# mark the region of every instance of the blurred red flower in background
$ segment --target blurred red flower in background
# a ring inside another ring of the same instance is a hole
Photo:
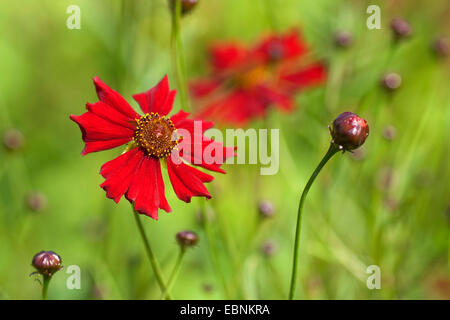
[[[170,117],[166,117],[172,109],[176,93],[175,89],[170,91],[167,75],[157,85],[148,91],[133,96],[140,106],[145,115],[139,115],[118,92],[111,89],[96,76],[94,81],[99,101],[93,104],[87,103],[87,112],[79,116],[71,115],[70,118],[78,124],[82,132],[82,138],[85,143],[84,154],[110,149],[129,143],[126,152],[102,166],[100,173],[106,180],[100,185],[106,192],[106,196],[118,203],[123,195],[133,204],[137,212],[158,219],[158,208],[170,213],[171,209],[165,197],[164,184],[161,171],[161,161],[166,164],[170,181],[178,198],[189,203],[193,196],[211,197],[204,184],[213,180],[212,176],[186,164],[185,162],[193,163],[208,170],[225,173],[220,167],[227,158],[234,155],[234,148],[226,148],[220,143],[203,136],[204,131],[212,127],[214,123],[198,120],[201,126],[200,139],[185,139],[181,136],[177,136],[177,129],[182,129],[194,136],[194,120],[186,118],[190,115],[182,110]],[[182,147],[180,153],[172,152],[180,143],[189,143],[193,146],[188,150],[204,150],[212,147],[222,149],[221,159],[213,163],[204,161],[203,157],[194,161],[194,152],[190,153]],[[197,148],[193,144],[200,144]]]
[[[325,67],[320,62],[312,61],[308,54],[308,48],[296,30],[295,30],[281,35],[270,35],[264,38],[253,47],[248,48],[239,43],[225,43],[213,45],[210,52],[212,69],[211,75],[207,78],[194,80],[190,84],[190,91],[197,104],[203,105],[196,116],[200,118],[212,119],[225,123],[244,125],[251,119],[265,117],[268,109],[272,105],[286,111],[291,111],[294,106],[293,98],[296,93],[309,86],[320,84],[326,77]]]

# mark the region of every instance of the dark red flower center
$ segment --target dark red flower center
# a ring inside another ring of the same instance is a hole
[[[151,113],[143,116],[137,120],[137,127],[134,134],[134,140],[138,145],[140,147],[144,149],[149,156],[160,158],[167,157],[178,143],[178,138],[176,134],[176,129],[171,120],[165,117],[161,117],[158,113]]]

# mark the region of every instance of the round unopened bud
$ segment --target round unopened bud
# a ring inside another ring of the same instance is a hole
[[[263,254],[267,257],[271,257],[272,256],[278,251],[278,247],[277,243],[273,240],[266,240],[261,247],[261,250]]]
[[[390,26],[393,32],[396,39],[397,40],[398,40],[409,37],[412,33],[412,29],[409,23],[403,19],[399,18],[394,18],[391,22]]]
[[[179,245],[184,249],[191,247],[196,245],[198,241],[198,237],[197,234],[191,231],[181,231],[176,234],[176,238]]]
[[[397,135],[397,131],[395,127],[391,125],[387,126],[383,129],[383,135],[385,139],[390,141],[395,139]]]
[[[347,31],[340,31],[335,34],[334,42],[335,41],[336,46],[343,48],[346,48],[350,46],[353,42],[353,38],[351,33]]]
[[[438,57],[444,58],[450,54],[450,42],[447,38],[443,37],[440,37],[434,41],[433,46],[434,51]]]
[[[200,0],[169,0],[169,5],[172,11],[173,12],[174,12],[176,4],[176,1],[180,1],[181,9],[181,14],[183,15],[188,13],[196,6],[199,1]]]
[[[26,198],[26,203],[29,209],[35,212],[40,212],[46,209],[47,205],[47,200],[46,196],[42,193],[38,192],[33,192],[29,194],[28,194]]]
[[[264,218],[268,218],[272,217],[275,213],[275,209],[273,203],[267,200],[263,200],[259,202],[258,207],[259,212],[260,216]]]
[[[62,261],[59,255],[52,251],[41,251],[34,256],[32,262],[32,266],[36,269],[38,273],[46,277],[50,277],[62,268]]]
[[[386,89],[390,91],[393,91],[399,88],[402,82],[402,79],[400,75],[396,73],[387,73],[381,80],[382,86]]]
[[[14,129],[10,129],[6,131],[5,132],[3,136],[3,143],[6,148],[11,151],[15,151],[19,149],[23,146],[24,142],[24,137],[20,130]]]
[[[332,143],[338,146],[342,150],[346,151],[350,151],[355,149],[361,146],[365,141],[369,134],[369,126],[366,120],[359,117],[355,114],[350,112],[344,112],[337,117],[333,122],[330,132],[332,137]]]

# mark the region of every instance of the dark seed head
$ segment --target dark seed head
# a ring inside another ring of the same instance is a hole
[[[184,249],[191,247],[196,245],[198,241],[198,237],[197,234],[191,231],[181,231],[176,234],[176,238],[179,245]]]
[[[15,151],[23,147],[24,141],[24,137],[20,130],[14,129],[10,129],[6,131],[5,132],[3,136],[3,143],[6,148],[11,151]]]
[[[400,18],[396,18],[391,21],[391,22],[390,26],[394,34],[396,40],[400,40],[404,38],[406,38],[410,36],[412,32],[412,28],[408,22]]]
[[[382,86],[386,89],[390,91],[393,91],[399,88],[402,82],[402,79],[400,75],[396,73],[387,73],[381,80]]]
[[[259,202],[258,209],[261,217],[265,218],[269,218],[273,216],[275,213],[275,209],[273,203],[267,200],[263,200]]]
[[[342,150],[346,151],[350,151],[355,149],[359,147],[364,143],[366,139],[369,134],[369,126],[366,120],[359,117],[355,114],[350,112],[344,112],[337,117],[333,122],[330,132],[332,137],[332,143],[338,146]]]
[[[433,46],[434,51],[438,57],[443,58],[447,57],[450,53],[450,40],[444,37],[440,37],[434,41]]]
[[[62,261],[59,255],[52,251],[41,251],[34,256],[32,262],[32,266],[36,269],[38,273],[46,277],[50,277],[62,268]]]
[[[26,198],[26,203],[29,209],[35,212],[40,212],[46,209],[47,205],[47,200],[46,196],[42,193],[38,192],[33,192],[29,194],[28,194]]]
[[[181,14],[183,15],[188,13],[196,6],[199,1],[200,0],[178,0],[179,1],[181,2]],[[173,12],[174,12],[176,3],[177,0],[170,0],[169,1],[169,5],[172,11]]]
[[[346,48],[350,46],[353,42],[353,38],[351,33],[346,31],[340,31],[335,34],[335,42],[336,46],[343,48]]]

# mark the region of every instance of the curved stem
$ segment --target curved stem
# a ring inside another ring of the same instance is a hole
[[[302,193],[300,200],[298,209],[296,230],[293,257],[292,272],[290,288],[289,296],[289,300],[293,300],[296,288],[298,276],[298,259],[300,243],[301,228],[302,216],[303,205],[309,190],[315,179],[321,170],[328,161],[339,149],[335,144],[331,143],[329,148],[327,152],[309,179]]]
[[[161,296],[161,300],[166,298],[168,294],[173,286],[178,275],[186,249],[182,247],[180,247],[180,251],[175,265],[170,276],[166,289],[162,294]]]
[[[156,259],[150,246],[150,244],[146,235],[141,221],[139,215],[140,214],[133,210],[137,226],[141,236],[148,258],[153,270],[159,286],[162,292],[166,292],[166,287],[164,279],[159,265]],[[166,295],[167,299],[171,299],[168,292]]]
[[[48,298],[48,291],[49,283],[51,279],[51,277],[47,276],[44,275],[43,277],[42,294],[42,300],[47,300]]]

